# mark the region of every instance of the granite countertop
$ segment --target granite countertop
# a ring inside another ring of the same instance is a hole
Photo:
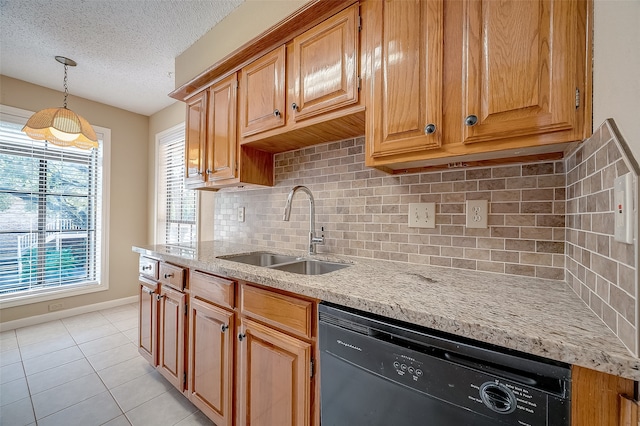
[[[219,256],[260,251],[306,256],[302,252],[219,241],[200,242],[194,250],[161,245],[133,247],[135,252],[200,270],[244,280],[443,331],[535,355],[585,367],[635,380],[640,380],[640,360],[632,355],[618,339],[564,282],[499,274],[326,254],[314,255],[316,259],[348,263],[352,266],[322,275],[306,276],[220,259]]]

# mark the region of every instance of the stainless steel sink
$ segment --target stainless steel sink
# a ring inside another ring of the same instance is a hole
[[[250,253],[218,257],[221,259],[247,264],[275,269],[287,272],[306,275],[316,275],[325,274],[331,272],[350,266],[349,264],[345,264],[314,260],[305,259],[298,257],[265,252],[256,252]]]
[[[299,258],[295,256],[282,255],[268,252],[256,252],[254,253],[242,254],[227,256],[220,256],[221,259],[258,266],[268,267],[273,265],[291,262],[299,260]]]
[[[312,260],[303,260],[295,262],[272,266],[271,269],[275,269],[287,272],[306,275],[317,275],[324,274],[348,267],[348,264],[343,264]]]

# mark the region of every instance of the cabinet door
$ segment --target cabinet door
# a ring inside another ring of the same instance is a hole
[[[204,155],[206,147],[206,91],[204,91],[187,100],[186,119],[186,132],[185,149],[186,171],[185,182],[188,184],[196,184],[204,182]]]
[[[285,124],[285,45],[269,53],[240,70],[240,131],[243,137],[280,127]]]
[[[159,340],[159,361],[158,370],[168,381],[181,391],[185,389],[184,362],[184,354],[185,350],[184,339],[186,331],[185,327],[186,301],[186,297],[184,293],[172,289],[166,286],[162,286],[160,290]]]
[[[295,93],[292,108],[294,119],[298,121],[335,109],[358,102],[358,44],[358,28],[359,6],[355,4],[311,29],[293,40],[293,74]]]
[[[311,359],[312,349],[310,344],[241,317],[238,338],[239,356],[238,403],[238,425],[265,426],[307,426],[311,424]]]
[[[207,163],[206,172],[208,181],[216,181],[235,178],[237,169],[237,149],[236,126],[237,91],[238,84],[236,74],[233,74],[211,87],[208,91],[207,136]]]
[[[389,0],[385,1],[366,1],[363,5],[363,48],[380,54],[367,59],[368,75],[366,89],[368,94],[366,136],[368,143],[368,157],[377,158],[393,155],[419,153],[441,146],[442,128],[443,4],[441,0]]]
[[[576,125],[576,62],[578,55],[577,0],[525,0],[515,1],[465,0],[463,7],[463,87],[462,115],[460,119],[465,144],[505,138],[570,130]]]
[[[148,362],[154,366],[158,365],[158,350],[157,346],[158,340],[158,318],[157,283],[143,278],[139,278],[140,289],[139,298],[139,338],[138,351]]]
[[[191,402],[219,426],[231,425],[233,420],[232,405],[232,385],[234,332],[235,328],[233,312],[221,309],[210,304],[196,299],[192,299],[190,308],[189,369],[189,389]]]

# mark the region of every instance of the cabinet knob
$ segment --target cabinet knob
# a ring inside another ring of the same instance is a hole
[[[239,341],[243,341],[245,339],[246,335],[247,334],[241,333],[239,334],[238,335],[238,339]]]
[[[476,115],[470,115],[465,118],[465,125],[468,126],[473,126],[477,123],[478,119]]]
[[[212,172],[212,170],[208,169],[206,170],[206,174],[211,174]]]
[[[166,279],[174,277],[174,274],[172,273],[166,274],[165,272],[164,277]]]
[[[156,298],[158,301],[163,300],[161,299],[165,297],[166,296],[159,294],[156,296]]]
[[[277,109],[275,109],[273,113],[275,117],[280,117],[281,114],[279,110]]]
[[[228,325],[224,324],[222,324],[221,327],[221,332],[224,333],[229,327]]]
[[[430,123],[425,126],[424,133],[428,135],[431,134],[435,133],[436,130],[436,126],[435,125]]]
[[[299,106],[294,101],[291,106],[293,111],[299,111]]]
[[[142,269],[144,271],[153,269],[152,268],[152,266],[150,265],[146,265],[148,266],[143,266]]]

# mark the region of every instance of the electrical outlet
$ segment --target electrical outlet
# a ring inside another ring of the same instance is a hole
[[[238,207],[237,218],[238,222],[245,222],[245,207]]]
[[[614,236],[614,240],[629,244],[633,244],[633,212],[634,208],[633,203],[633,189],[632,174],[628,173],[619,177],[614,180],[614,215],[615,219]]]
[[[61,302],[59,303],[53,303],[48,305],[48,309],[50,312],[59,310],[63,309],[64,305],[65,304]]]
[[[488,200],[466,200],[466,228],[482,228],[486,229],[488,225]]]
[[[412,228],[435,228],[435,203],[410,203],[409,206],[408,226]]]

